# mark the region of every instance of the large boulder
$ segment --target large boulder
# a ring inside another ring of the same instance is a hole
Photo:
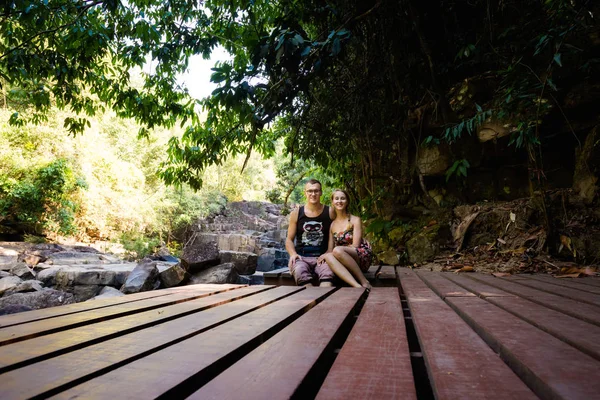
[[[73,294],[76,302],[80,302],[88,300],[95,297],[99,293],[103,286],[95,285],[77,285],[68,289],[68,292]]]
[[[110,286],[104,286],[96,296],[91,299],[92,300],[97,300],[109,298],[125,296],[125,294],[119,290]]]
[[[20,284],[22,283],[22,281],[19,277],[15,276],[10,276],[0,279],[0,296],[4,294],[5,292],[10,290],[16,287]]]
[[[78,285],[106,285],[115,286],[116,282],[116,274],[114,271],[97,268],[87,268],[80,266],[66,266],[59,269],[54,276],[54,285],[61,287],[66,287]]]
[[[16,293],[22,293],[39,291],[43,290],[42,282],[35,280],[28,280],[20,283],[16,286],[6,291],[4,295],[7,296]]]
[[[10,273],[24,280],[27,280],[35,278],[35,277],[31,269],[24,263],[17,263],[11,268]]]
[[[257,260],[257,271],[267,272],[276,269],[284,267],[288,265],[289,256],[286,251],[280,249],[274,248],[265,248],[261,249]]]
[[[51,267],[53,268],[48,268],[40,271],[37,275],[37,280],[43,282],[41,283],[45,286],[51,286],[55,285],[55,278],[57,274],[61,269],[61,267]]]
[[[233,263],[226,263],[211,267],[197,273],[193,274],[191,282],[193,284],[215,284],[236,283],[238,280],[238,274]]]
[[[57,252],[48,255],[46,262],[50,264],[59,265],[90,264],[97,264],[106,263],[99,254],[95,253],[85,252],[86,253],[80,252],[63,251]]]
[[[243,275],[249,275],[253,274],[256,270],[257,266],[257,261],[258,257],[256,254],[249,252],[225,251],[220,251],[220,259],[221,263],[233,263],[235,267],[238,274]]]
[[[411,238],[406,244],[408,256],[410,263],[415,263],[420,264],[426,261],[431,261],[439,252],[439,245],[435,239],[429,235],[423,233],[419,233]]]
[[[218,235],[214,234],[200,233],[196,232],[190,242],[185,245],[181,259],[181,263],[186,270],[191,273],[201,270],[209,266],[214,265],[219,263]]]
[[[159,276],[162,283],[162,286],[166,288],[178,286],[182,284],[189,279],[189,274],[182,268],[180,264],[176,264],[160,268],[159,267],[160,272]]]
[[[156,261],[142,260],[131,272],[123,286],[121,287],[121,291],[126,294],[146,291],[155,289],[159,272]]]
[[[218,235],[218,246],[219,250],[224,251],[249,252],[254,252],[256,247],[256,238],[249,235],[243,234],[231,233],[233,234],[222,234]]]
[[[41,291],[25,293],[16,293],[12,295],[0,298],[0,310],[8,306],[23,306],[32,309],[38,309],[74,303],[75,301],[73,294],[68,293],[61,291],[47,288]]]

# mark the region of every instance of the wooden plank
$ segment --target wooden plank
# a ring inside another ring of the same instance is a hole
[[[170,305],[212,295],[229,289],[211,289],[205,290],[196,288],[196,290],[187,290],[167,296],[156,297],[123,304],[118,307],[106,307],[73,314],[16,325],[0,330],[0,346],[44,335],[98,322]]]
[[[600,392],[600,380],[591,378],[600,368],[600,362],[552,336],[490,303],[480,298],[448,298],[447,301],[511,367],[540,398],[555,399],[597,399]],[[504,298],[493,298],[494,301],[513,301],[516,299]]]
[[[206,331],[294,293],[305,288],[291,287],[280,287],[200,312],[100,343],[11,371],[0,375],[3,397],[13,399],[29,398],[35,396],[48,397],[77,384],[115,369],[119,367]],[[167,369],[175,370],[181,366],[178,360],[172,360],[176,367],[167,368],[163,365],[158,367],[165,373]],[[194,353],[195,362],[199,357],[198,353]]]
[[[465,274],[458,274],[446,272],[440,275],[448,279],[474,293],[478,296],[482,298],[495,297],[515,297],[515,295],[476,280],[468,278]],[[467,274],[470,275],[478,275],[476,274]]]
[[[232,291],[228,291],[201,298],[121,317],[76,328],[30,339],[25,343],[17,342],[0,347],[0,373],[27,365],[37,361],[78,349],[96,343],[168,321],[251,295],[274,288],[272,286],[252,286]]]
[[[443,299],[447,297],[473,297],[476,295],[469,291],[440,275],[440,273],[430,271],[420,270],[415,272],[437,295]]]
[[[216,289],[215,285],[205,285],[201,288],[197,285],[188,285],[188,286],[151,291],[126,295],[120,297],[101,299],[66,305],[53,307],[8,315],[0,316],[0,328],[49,318],[102,308],[109,307],[150,298],[159,297],[173,294],[181,291],[192,290],[211,290]],[[225,284],[220,289],[232,290],[241,287],[245,285],[229,284]]]
[[[505,291],[527,299],[533,302],[558,311],[590,323],[600,326],[600,310],[598,307],[562,297],[521,285],[511,280],[504,278],[497,278],[490,275],[475,274],[467,277],[483,282]]]
[[[413,377],[405,324],[399,294],[397,288],[373,288],[370,293],[352,330],[327,376],[317,396],[318,400],[333,399],[348,399],[357,397],[359,393],[361,399],[387,399],[400,398],[408,400],[417,398]]]
[[[364,292],[363,288],[342,288],[329,297],[215,378],[190,396],[189,399],[229,399],[242,397],[247,400],[254,399],[288,399],[293,396],[306,397],[297,393],[312,368],[326,350],[342,325],[351,315]]]
[[[416,276],[408,271],[403,271],[401,278],[402,287],[407,299],[427,369],[432,389],[436,399],[480,399],[484,398],[503,399],[532,399],[536,397],[514,373],[462,319],[441,299]],[[478,298],[470,295],[469,297],[447,297],[447,301],[455,300],[472,301]]]
[[[583,292],[579,290],[565,287],[543,282],[537,281],[530,279],[522,279],[514,282],[525,286],[543,291],[552,294],[593,305],[600,306],[600,296],[589,293]],[[511,280],[511,278],[506,278],[507,280]]]
[[[83,396],[87,398],[155,398],[162,395],[168,398],[182,398],[197,389],[202,383],[207,381],[257,346],[294,320],[332,292],[333,288],[294,288],[297,292],[290,296],[241,317],[143,358],[57,395],[56,398],[67,399]],[[246,397],[247,387],[236,397]],[[254,369],[263,368],[263,365],[254,365]],[[292,287],[278,289],[290,291]]]
[[[528,300],[511,295],[507,293],[508,296],[491,296],[487,298],[488,301],[498,306],[504,310],[524,320],[600,361],[600,342],[596,339],[600,337],[600,327],[583,321],[565,314],[548,308]],[[477,293],[491,291],[491,288],[501,292],[500,290],[473,279],[463,278],[463,283],[464,287]]]
[[[597,287],[589,285],[582,285],[576,281],[568,280],[568,278],[555,278],[551,276],[538,274],[539,275],[527,275],[528,278],[531,279],[556,285],[570,288],[585,292],[594,293],[592,294],[600,295],[600,287]]]

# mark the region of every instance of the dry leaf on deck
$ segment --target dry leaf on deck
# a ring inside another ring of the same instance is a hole
[[[475,269],[471,266],[465,266],[455,271],[455,273],[466,272],[473,272],[474,270]]]
[[[556,275],[555,278],[577,278],[582,274],[578,273],[571,273],[573,274],[560,275]]]
[[[508,277],[512,275],[510,273],[500,272],[496,272],[491,274],[496,277]]]

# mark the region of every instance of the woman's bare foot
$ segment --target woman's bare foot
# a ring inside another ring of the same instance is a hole
[[[365,282],[367,283],[361,285],[362,287],[366,289],[367,292],[370,292],[372,288],[372,286],[369,282]]]

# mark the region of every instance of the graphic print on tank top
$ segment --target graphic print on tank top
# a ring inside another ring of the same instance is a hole
[[[314,221],[306,221],[303,226],[302,243],[305,247],[316,246],[320,246],[324,239],[323,224],[322,222]]]

